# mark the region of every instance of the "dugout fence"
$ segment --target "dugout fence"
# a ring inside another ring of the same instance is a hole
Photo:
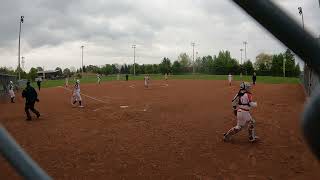
[[[8,94],[8,85],[10,81],[13,81],[15,83],[17,82],[17,78],[16,76],[4,74],[0,74],[0,101],[3,101],[4,99]]]
[[[305,64],[304,69],[304,71],[301,77],[301,82],[303,85],[305,89],[308,96],[309,96],[313,95],[316,91],[316,89],[318,89],[320,85],[320,79],[318,75],[312,69],[309,64]],[[318,42],[319,44],[320,42],[320,37],[316,39]]]

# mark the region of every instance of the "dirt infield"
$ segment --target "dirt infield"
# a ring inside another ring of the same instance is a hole
[[[304,103],[304,92],[300,85],[271,85],[259,84],[253,88],[254,99],[258,101],[258,108],[253,111],[253,116],[257,123],[257,133],[261,139],[260,143],[252,144],[248,143],[246,130],[242,132],[230,143],[222,143],[222,134],[236,124],[231,109],[231,100],[238,89],[238,84],[228,87],[226,81],[184,80],[171,80],[167,86],[164,81],[153,81],[149,89],[143,88],[143,81],[111,82],[100,84],[81,85],[85,108],[72,108],[70,102],[71,92],[60,87],[40,90],[40,103],[36,105],[42,114],[40,119],[29,122],[25,121],[25,115],[23,109],[23,100],[19,97],[16,104],[0,104],[0,121],[33,158],[55,179],[211,179],[319,179],[320,175],[318,162],[309,151],[301,135],[299,124],[299,119]],[[0,179],[20,179],[4,159],[0,157]]]

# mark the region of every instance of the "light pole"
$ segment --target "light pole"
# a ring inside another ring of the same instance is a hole
[[[194,51],[195,43],[193,41],[191,44],[193,48],[193,73],[195,73],[194,62]]]
[[[22,56],[21,59],[23,60],[21,61],[22,67],[23,71],[25,67],[24,64],[25,66],[25,60],[24,62],[25,57]]]
[[[18,76],[20,81],[21,77],[20,72],[21,71],[20,68],[21,70],[20,63],[20,45],[21,31],[21,25],[24,21],[24,16],[21,16],[20,19],[20,23],[19,34],[19,38],[18,53]]]
[[[135,53],[136,45],[134,45],[136,44],[132,45],[132,47],[134,50],[134,62],[133,66],[134,70],[134,77],[136,75],[135,70]]]
[[[302,19],[302,23],[303,29],[305,29],[304,26],[304,19],[302,7],[298,7],[299,14],[301,15]]]
[[[82,69],[81,67],[82,73],[82,78],[83,76],[83,71],[84,73],[83,69],[84,65],[83,67],[83,50],[84,46],[83,45],[81,46],[82,52]]]
[[[245,47],[244,52],[245,50],[245,60],[244,61],[248,60],[247,59],[247,49],[246,48],[248,43],[249,42],[245,41],[243,43]]]
[[[242,64],[242,59],[243,49],[242,48],[240,49],[241,55],[241,59],[240,64]]]

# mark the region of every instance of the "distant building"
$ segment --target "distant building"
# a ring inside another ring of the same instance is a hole
[[[40,77],[43,79],[57,79],[62,77],[59,77],[59,70],[47,70],[45,71],[38,71],[37,73],[39,78]]]

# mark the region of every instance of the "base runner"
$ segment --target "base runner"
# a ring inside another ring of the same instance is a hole
[[[79,107],[83,108],[84,106],[82,104],[82,99],[80,93],[80,80],[76,80],[76,84],[74,86],[72,98],[72,104],[74,107],[76,103],[79,102]]]

